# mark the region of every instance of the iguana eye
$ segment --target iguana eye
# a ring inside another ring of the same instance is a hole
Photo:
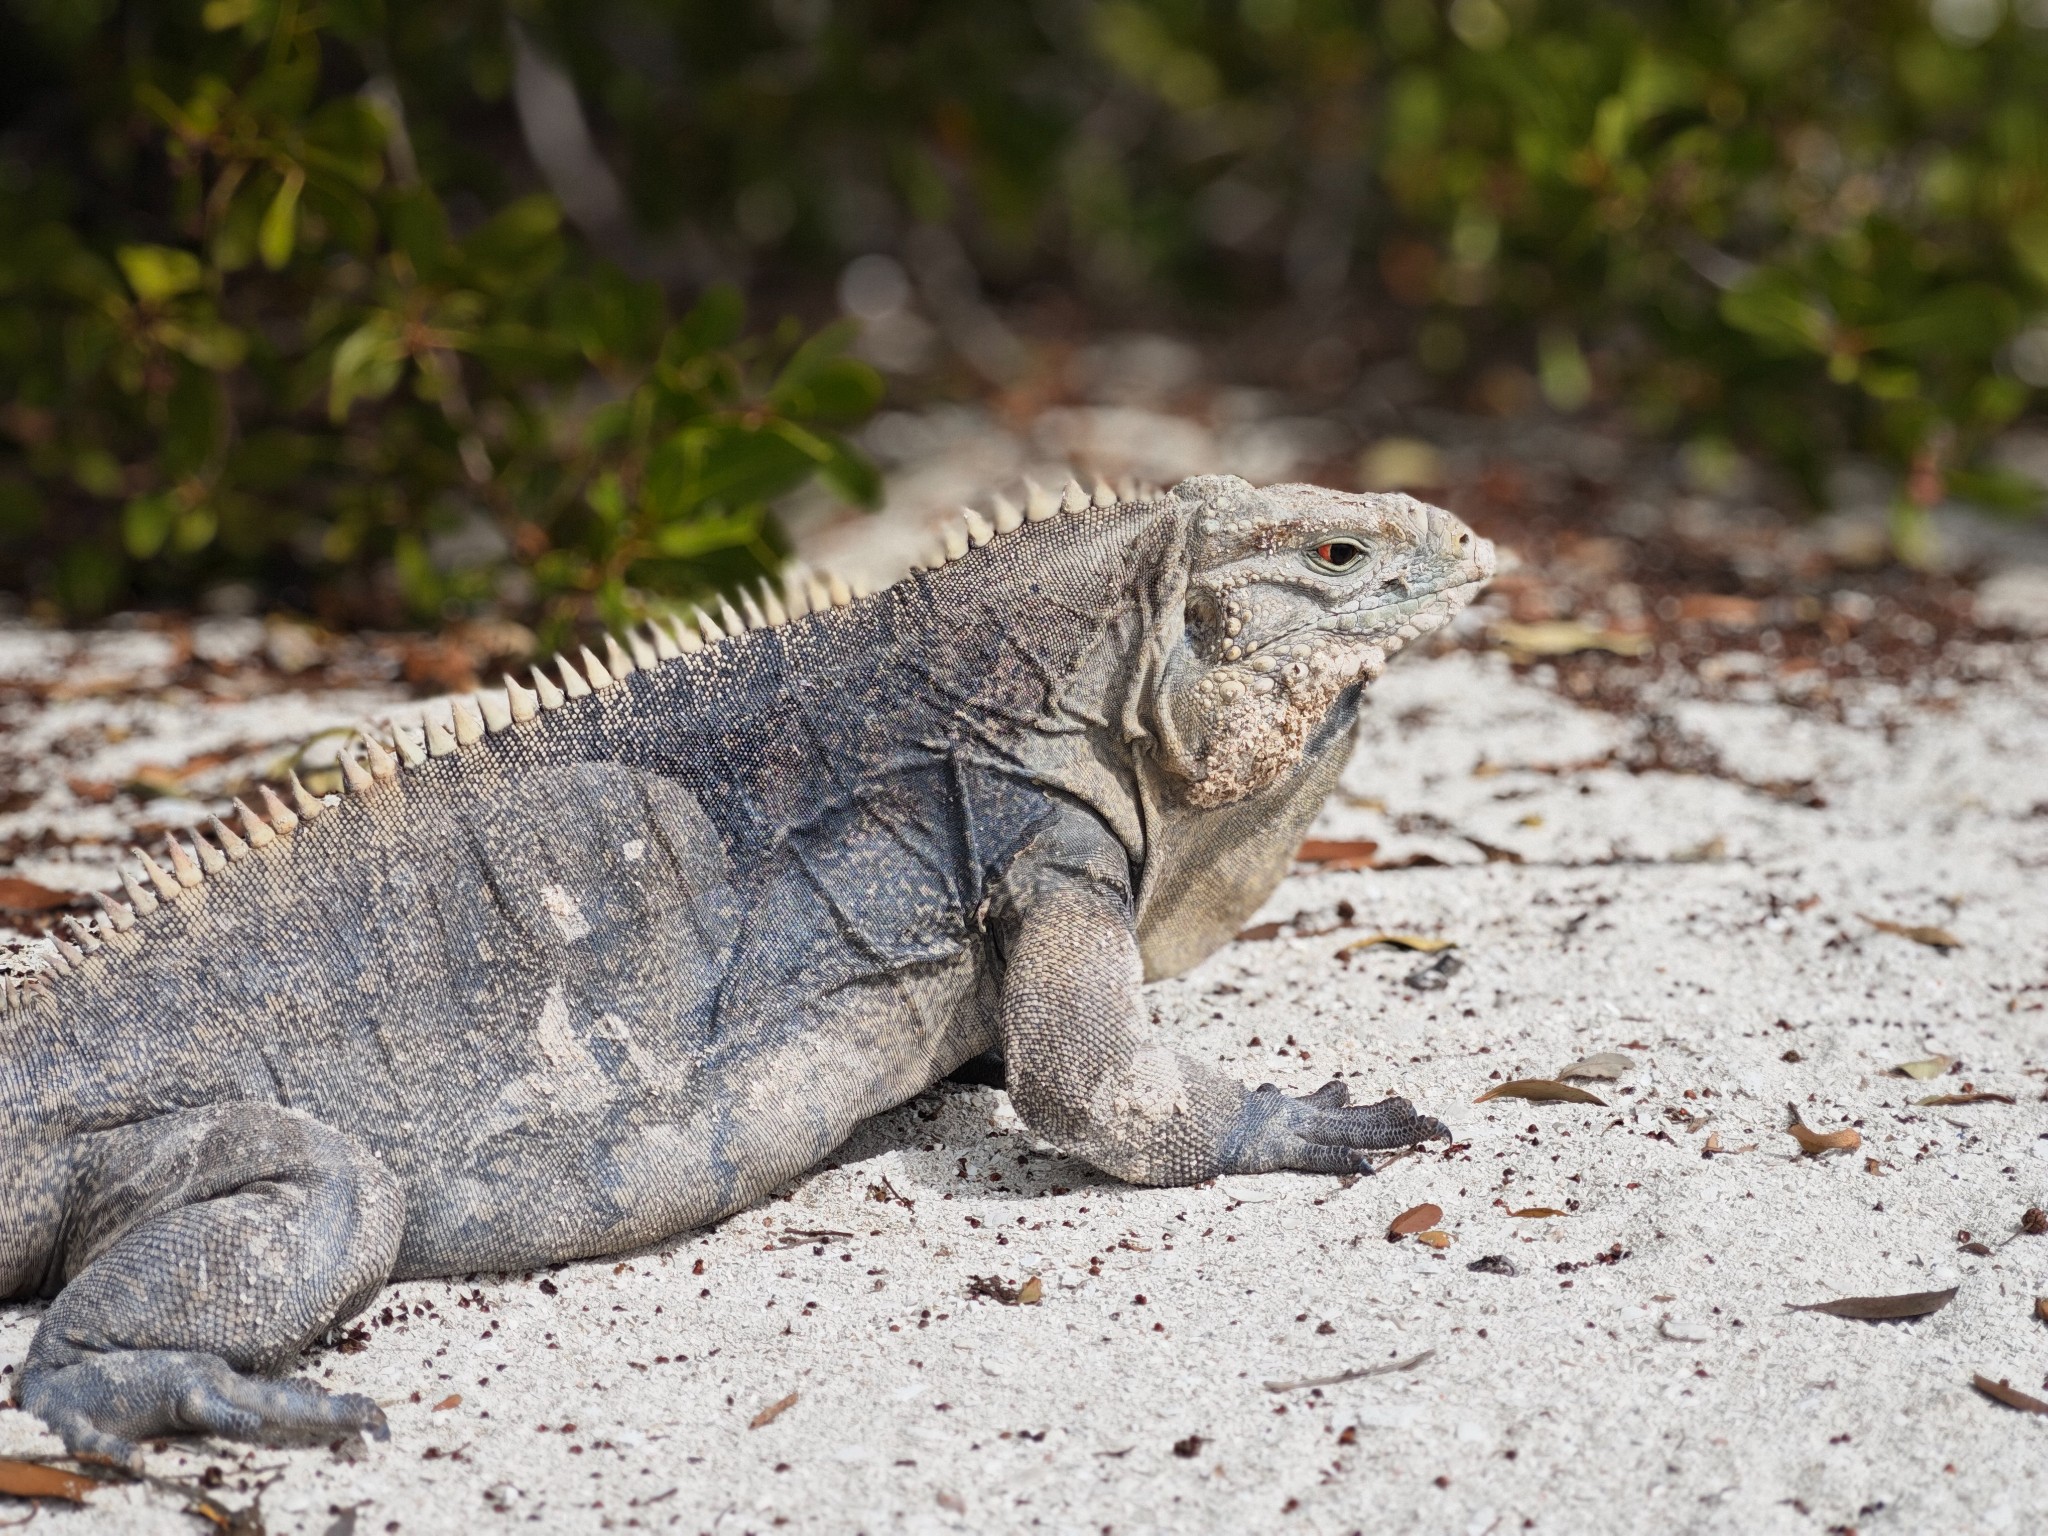
[[[1327,540],[1316,546],[1310,558],[1312,564],[1325,571],[1342,572],[1354,566],[1365,558],[1367,552],[1363,544],[1354,539],[1340,537]]]

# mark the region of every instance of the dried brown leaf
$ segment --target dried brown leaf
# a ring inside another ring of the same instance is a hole
[[[1897,1064],[1891,1069],[1892,1073],[1923,1081],[1938,1077],[1949,1070],[1959,1058],[1946,1055],[1936,1055],[1931,1057]]]
[[[1473,1102],[1485,1102],[1497,1099],[1512,1098],[1535,1101],[1556,1101],[1591,1104],[1604,1107],[1605,1101],[1588,1091],[1554,1079],[1528,1079],[1510,1081],[1494,1086],[1477,1097]]]
[[[749,1429],[758,1429],[768,1425],[796,1404],[799,1398],[799,1392],[793,1391],[788,1395],[765,1407],[752,1418],[749,1424]]]
[[[2034,1313],[2037,1319],[2048,1323],[2048,1296],[2037,1297],[2034,1303]]]
[[[1955,1106],[1991,1102],[2010,1104],[2017,1103],[2013,1096],[2001,1092],[1973,1091],[1934,1095],[1915,1101],[1917,1106]]]
[[[1444,1249],[1450,1245],[1451,1237],[1447,1232],[1434,1229],[1417,1234],[1417,1241],[1434,1249]]]
[[[460,1393],[453,1393],[433,1405],[432,1411],[442,1411],[454,1409],[461,1405],[463,1398]]]
[[[1576,1078],[1616,1079],[1634,1067],[1633,1059],[1618,1052],[1598,1052],[1560,1070],[1555,1076],[1561,1081]]]
[[[1814,1304],[1788,1304],[1789,1310],[1818,1312],[1837,1317],[1860,1320],[1900,1320],[1932,1315],[1950,1303],[1959,1288],[1952,1287],[1945,1290],[1884,1296],[1847,1297]]]
[[[1880,931],[1903,937],[1927,946],[1945,950],[1962,948],[1962,942],[1943,928],[1929,925],[1905,925],[1858,913],[1859,917]]]
[[[75,893],[53,889],[20,877],[0,877],[0,909],[15,912],[33,913],[60,909],[71,904]]]
[[[1424,1203],[1401,1213],[1390,1223],[1387,1234],[1390,1241],[1422,1232],[1435,1226],[1443,1217],[1443,1210],[1435,1204]]]
[[[1370,868],[1379,845],[1373,840],[1354,840],[1308,839],[1298,847],[1295,857],[1300,862],[1314,864],[1333,870],[1358,870]]]
[[[1042,1300],[1043,1292],[1042,1279],[1037,1276],[1031,1276],[1019,1287],[1017,1293],[1017,1305],[1036,1305]]]
[[[1548,1218],[1565,1216],[1569,1213],[1561,1209],[1544,1206],[1537,1206],[1511,1210],[1508,1214],[1513,1217],[1522,1218]]]
[[[1827,1133],[1817,1131],[1804,1124],[1796,1105],[1787,1105],[1792,1118],[1787,1131],[1798,1141],[1804,1155],[1814,1156],[1831,1151],[1850,1151],[1862,1146],[1860,1133],[1851,1127]]]
[[[1349,942],[1337,953],[1341,955],[1383,945],[1418,953],[1433,954],[1456,947],[1458,941],[1407,934],[1381,932]]]
[[[85,1503],[88,1494],[97,1486],[95,1480],[38,1462],[0,1457],[0,1494],[27,1499],[55,1498],[75,1503]]]
[[[2011,1408],[2030,1413],[2048,1414],[2048,1403],[2011,1386],[2007,1380],[2002,1378],[1995,1382],[1980,1373],[1972,1376],[1972,1384],[1978,1391]]]

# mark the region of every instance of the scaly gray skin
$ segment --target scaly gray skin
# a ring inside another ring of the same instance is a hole
[[[946,554],[874,598],[833,602],[820,587],[695,633],[667,629],[529,690],[487,695],[392,754],[366,737],[368,766],[345,757],[350,796],[278,800],[128,878],[130,893],[0,1016],[0,1295],[53,1298],[16,1382],[17,1399],[80,1452],[135,1464],[137,1439],[183,1428],[253,1438],[385,1427],[374,1403],[275,1375],[391,1279],[542,1264],[627,1250],[731,1214],[818,1161],[862,1119],[903,1101],[974,1056],[1000,1049],[1017,1107],[1031,1129],[1127,1181],[1167,1185],[1266,1170],[1367,1171],[1366,1153],[1448,1133],[1398,1098],[1350,1108],[1341,1082],[1304,1098],[1244,1088],[1153,1038],[1140,988],[1214,951],[1269,894],[1347,757],[1361,691],[1399,646],[1448,620],[1492,571],[1492,550],[1448,514],[1413,501],[1209,477],[1136,505],[1069,489],[952,529]]]

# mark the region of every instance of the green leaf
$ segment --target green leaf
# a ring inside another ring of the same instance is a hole
[[[389,394],[401,377],[406,359],[399,317],[381,310],[343,339],[336,349],[329,371],[329,415],[335,421],[343,420],[356,400],[378,400]]]
[[[305,171],[295,164],[286,175],[263,216],[257,239],[257,250],[265,265],[273,271],[282,269],[290,261],[297,240],[299,198],[305,184]]]
[[[1828,312],[1803,292],[1795,279],[1785,274],[1765,271],[1722,295],[1719,312],[1729,324],[1779,349],[1828,352],[1835,326]]]
[[[131,245],[118,248],[116,259],[136,296],[144,302],[157,303],[199,287],[203,279],[203,269],[198,257],[188,251],[157,245]]]
[[[503,293],[525,292],[535,288],[558,268],[565,252],[559,235],[560,209],[550,197],[535,194],[507,205],[464,241],[461,249],[468,267],[478,285]]]
[[[152,334],[167,347],[202,367],[219,372],[230,372],[239,367],[247,354],[247,337],[243,332],[210,316],[202,316],[190,321],[161,321],[153,328]]]
[[[687,315],[672,329],[662,350],[663,361],[673,366],[700,355],[729,346],[738,336],[745,317],[744,301],[737,287],[721,283],[707,289]]]
[[[169,538],[178,514],[176,498],[168,492],[132,498],[123,508],[121,523],[123,543],[130,555],[139,560],[147,560],[160,553]]]

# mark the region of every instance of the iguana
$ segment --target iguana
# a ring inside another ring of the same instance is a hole
[[[282,1376],[305,1347],[395,1279],[524,1267],[627,1250],[730,1215],[818,1161],[857,1125],[995,1048],[1026,1126],[1125,1181],[1167,1185],[1268,1170],[1368,1171],[1366,1153],[1448,1133],[1399,1097],[1353,1107],[1340,1080],[1304,1098],[1243,1086],[1157,1040],[1140,989],[1218,949],[1273,889],[1347,758],[1362,689],[1403,645],[1447,622],[1492,572],[1493,550],[1452,516],[1411,499],[1203,476],[1144,499],[1070,485],[965,514],[916,572],[865,599],[815,579],[634,635],[453,707],[388,746],[370,733],[340,759],[346,795],[287,786],[124,874],[126,896],[61,942],[51,969],[0,1004],[0,1296],[50,1298],[14,1390],[74,1451],[136,1466],[138,1439],[185,1428],[250,1439],[386,1428],[374,1402]]]

